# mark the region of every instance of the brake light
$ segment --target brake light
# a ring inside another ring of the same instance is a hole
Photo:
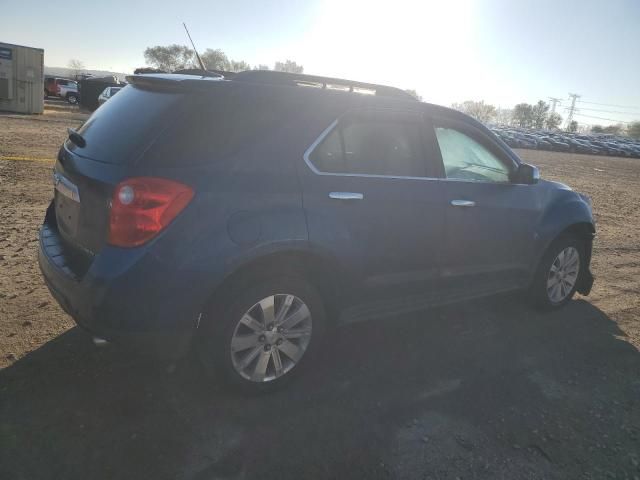
[[[108,243],[115,246],[124,247],[133,247],[141,245],[153,238],[167,226],[186,207],[193,197],[194,193],[191,188],[183,184],[167,179],[148,177],[135,177],[123,181],[116,186],[113,194],[111,207]]]

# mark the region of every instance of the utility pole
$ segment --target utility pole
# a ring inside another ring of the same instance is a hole
[[[556,108],[557,104],[561,102],[561,99],[553,97],[548,97],[550,101],[551,105],[551,114],[555,113]]]
[[[569,93],[569,97],[571,100],[571,104],[569,108],[568,109],[568,113],[566,123],[566,128],[568,129],[571,124],[573,120],[573,116],[576,110],[575,105],[577,99],[581,97],[581,95],[573,93]]]

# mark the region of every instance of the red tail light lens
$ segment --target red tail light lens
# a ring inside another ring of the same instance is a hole
[[[161,231],[186,207],[193,197],[194,193],[191,188],[183,184],[166,179],[149,177],[137,177],[125,180],[117,185],[113,194],[110,216],[110,222],[108,243],[115,246],[124,247],[133,247],[141,245],[153,238]]]

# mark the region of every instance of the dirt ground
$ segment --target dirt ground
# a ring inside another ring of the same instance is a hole
[[[171,366],[126,355],[115,347],[97,351],[54,302],[42,282],[36,262],[37,231],[52,193],[51,172],[53,160],[69,126],[77,126],[85,116],[71,111],[49,110],[40,118],[0,114],[0,479],[113,479],[326,478],[533,479],[640,479],[640,160],[530,151],[517,152],[526,160],[539,166],[545,178],[560,180],[593,197],[598,229],[593,261],[596,282],[591,296],[577,299],[561,311],[542,315],[523,306],[516,297],[502,297],[434,310],[417,315],[345,327],[324,352],[314,371],[282,392],[256,398],[243,398],[205,380],[191,357]]]

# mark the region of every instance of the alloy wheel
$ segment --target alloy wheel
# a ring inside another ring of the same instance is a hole
[[[558,304],[565,300],[572,292],[577,281],[580,269],[580,256],[576,247],[568,246],[559,252],[551,265],[547,279],[547,295],[552,304]]]
[[[310,343],[312,332],[312,320],[309,308],[300,298],[290,294],[276,294],[264,298],[250,308],[237,323],[231,338],[231,357],[233,366],[236,372],[245,379],[255,382],[269,382],[286,374],[300,362]]]

